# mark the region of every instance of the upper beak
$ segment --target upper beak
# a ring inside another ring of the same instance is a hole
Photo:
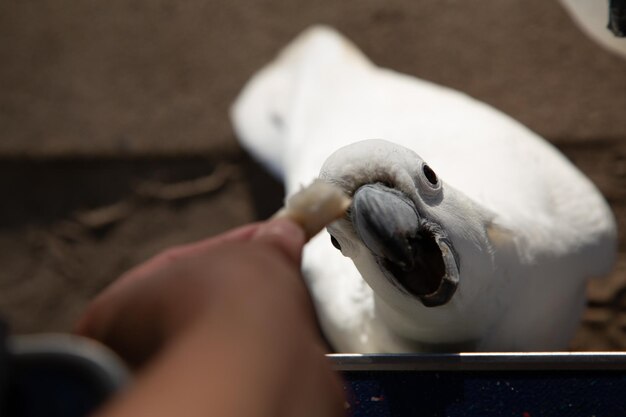
[[[414,265],[414,255],[409,241],[417,236],[419,225],[419,216],[413,202],[398,191],[380,184],[368,184],[359,188],[353,197],[352,220],[356,232],[365,245],[378,257],[383,258],[403,269],[411,269]]]

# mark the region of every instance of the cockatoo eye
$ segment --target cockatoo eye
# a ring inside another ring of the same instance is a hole
[[[436,186],[438,183],[438,178],[434,171],[426,164],[424,164],[422,168],[424,176],[425,176],[428,181],[432,186]]]
[[[341,250],[341,247],[339,243],[335,237],[331,235],[331,242],[333,246],[339,250]]]

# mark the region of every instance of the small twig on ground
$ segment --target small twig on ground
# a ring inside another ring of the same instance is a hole
[[[133,198],[128,200],[124,200],[110,205],[87,211],[83,211],[75,214],[75,220],[81,225],[90,229],[98,229],[120,221],[128,217],[136,206]]]
[[[146,200],[156,200],[169,202],[196,197],[218,191],[237,174],[237,167],[232,164],[223,163],[217,166],[213,172],[209,175],[190,180],[173,183],[164,183],[152,181],[145,181],[135,187],[134,194],[126,199],[110,205],[79,212],[74,215],[75,222],[89,230],[96,230],[119,222],[129,217],[136,207]]]
[[[150,181],[144,182],[137,186],[136,193],[143,198],[147,198],[168,201],[174,201],[198,196],[215,192],[224,186],[233,177],[236,172],[235,166],[231,164],[222,164],[217,166],[214,172],[210,175],[190,180],[170,184]]]

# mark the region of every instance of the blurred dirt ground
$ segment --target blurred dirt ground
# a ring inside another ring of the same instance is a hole
[[[248,77],[300,31],[314,23],[327,23],[349,36],[375,63],[461,90],[510,114],[555,144],[602,189],[620,224],[620,258],[609,278],[589,284],[589,307],[572,348],[580,350],[626,350],[626,61],[600,49],[581,33],[555,0],[481,0],[477,2],[419,0],[376,1],[364,0],[306,2],[299,0],[230,1],[118,0],[99,2],[43,0],[32,2],[9,0],[0,3],[0,312],[17,332],[68,330],[87,301],[122,272],[169,246],[200,239],[234,226],[270,215],[281,203],[283,189],[239,148],[228,120],[228,108]]]

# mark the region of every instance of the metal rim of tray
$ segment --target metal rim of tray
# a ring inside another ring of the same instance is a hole
[[[518,352],[514,353],[472,353],[438,354],[427,353],[423,354],[331,354],[327,355],[335,370],[340,371],[498,371],[502,370],[527,371],[544,371],[549,370],[562,371],[599,370],[615,371],[620,370],[626,370],[626,352]]]

